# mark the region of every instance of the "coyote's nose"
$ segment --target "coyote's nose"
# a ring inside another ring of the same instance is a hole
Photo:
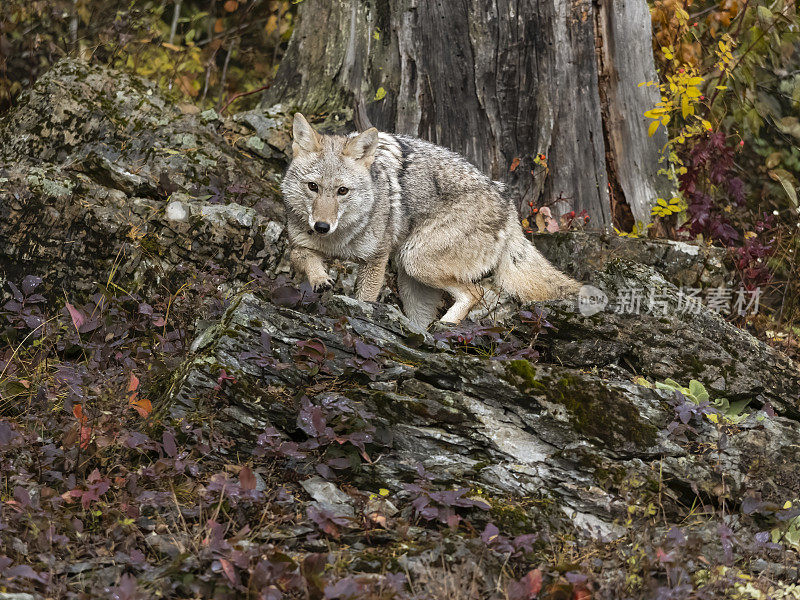
[[[314,222],[314,229],[319,233],[323,234],[328,233],[331,227],[329,223],[320,221]]]

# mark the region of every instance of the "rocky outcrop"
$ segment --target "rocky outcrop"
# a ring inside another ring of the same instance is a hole
[[[127,74],[65,59],[42,77],[0,124],[0,272],[7,280],[18,281],[31,272],[44,277],[47,291],[88,294],[113,282],[126,290],[146,289],[163,282],[179,265],[203,268],[213,264],[227,270],[233,282],[249,277],[251,263],[273,269],[282,255],[282,209],[277,196],[280,162],[289,140],[284,127],[274,127],[268,141],[230,119],[223,122],[214,111],[183,113],[160,94],[154,84]],[[283,125],[280,116],[268,122]]]
[[[642,316],[581,316],[570,302],[550,303],[545,307],[550,328],[517,319],[503,343],[518,353],[534,339],[545,355],[537,363],[509,355],[491,356],[493,332],[482,338],[479,329],[460,334],[468,343],[417,330],[394,306],[365,304],[337,295],[302,307],[280,306],[258,295],[244,294],[232,306],[223,320],[202,334],[195,343],[196,354],[179,377],[164,409],[176,420],[198,412],[218,414],[215,426],[248,440],[267,427],[276,427],[289,439],[297,436],[297,390],[306,389],[312,404],[324,407],[342,398],[375,415],[378,428],[392,433],[392,442],[378,463],[363,465],[357,483],[371,489],[377,482],[400,489],[421,462],[441,485],[485,489],[498,496],[546,493],[575,523],[608,535],[626,510],[619,484],[628,479],[652,481],[659,469],[665,491],[677,502],[691,502],[692,493],[735,503],[751,489],[777,500],[800,494],[800,481],[793,466],[800,457],[798,428],[800,373],[784,356],[715,316],[706,314],[691,323],[661,322]],[[673,393],[635,382],[637,374],[658,382],[668,377],[686,384],[693,378],[708,382],[712,398],[747,399],[748,420],[726,423],[724,410],[717,423],[699,418],[694,439],[713,446],[726,436],[727,448],[698,454],[672,437],[668,424],[680,421]],[[220,389],[218,376],[223,371],[235,382]],[[779,414],[760,419],[769,403]],[[669,323],[677,337],[667,344]],[[374,369],[358,366],[367,360],[375,361]],[[302,349],[313,343],[313,356]]]

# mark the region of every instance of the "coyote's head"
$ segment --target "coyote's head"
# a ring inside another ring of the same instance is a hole
[[[293,159],[282,184],[282,188],[287,208],[299,216],[307,218],[308,225],[317,234],[330,236],[340,225],[345,226],[357,221],[370,211],[374,198],[370,168],[373,163],[378,142],[378,130],[372,128],[360,134],[347,137],[320,135],[311,127],[302,114],[298,113],[294,116],[293,131]]]

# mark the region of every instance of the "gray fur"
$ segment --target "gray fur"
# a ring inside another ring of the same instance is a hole
[[[435,317],[442,290],[448,292],[455,302],[441,320],[455,323],[464,318],[483,293],[477,282],[492,271],[500,287],[524,301],[561,297],[578,290],[579,284],[553,267],[523,235],[515,207],[502,193],[502,187],[454,152],[413,137],[380,133],[374,129],[348,136],[319,136],[298,112],[294,122],[294,157],[282,183],[293,267],[306,275],[316,289],[331,284],[323,261],[324,257],[357,261],[360,265],[355,295],[360,299],[375,302],[382,287],[387,260],[391,257],[398,267],[400,293],[407,316],[426,327]],[[313,231],[314,223],[322,220],[331,226],[331,231],[323,235]],[[316,192],[309,189],[309,181],[317,186]]]

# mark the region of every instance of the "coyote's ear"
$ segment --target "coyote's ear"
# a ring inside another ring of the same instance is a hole
[[[295,114],[293,122],[293,153],[298,155],[300,150],[307,152],[317,152],[321,150],[321,137],[311,126],[300,112]]]
[[[349,138],[345,145],[342,154],[363,162],[368,166],[372,164],[378,144],[378,130],[373,127],[356,136]]]

